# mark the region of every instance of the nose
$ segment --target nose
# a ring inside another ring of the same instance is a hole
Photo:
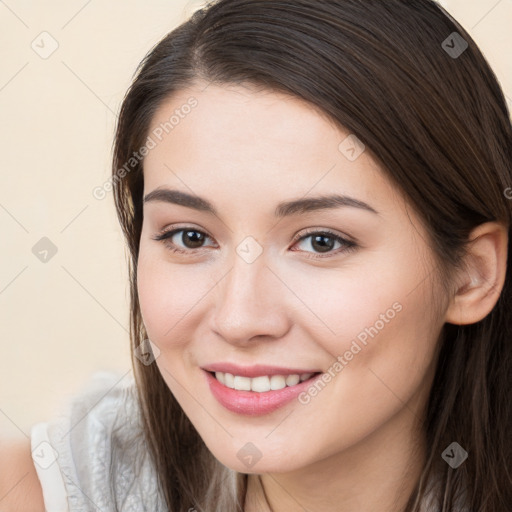
[[[291,310],[286,307],[287,297],[286,292],[290,293],[271,269],[267,266],[265,258],[261,256],[254,262],[248,263],[236,255],[233,261],[233,266],[227,274],[216,286],[217,290],[215,297],[214,311],[211,318],[211,327],[213,331],[227,342],[239,345],[250,343],[255,338],[279,338],[285,335],[291,327],[290,319],[287,313]]]

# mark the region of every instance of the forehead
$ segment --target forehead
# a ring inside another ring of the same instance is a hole
[[[347,158],[346,149],[353,141],[353,134],[335,124],[319,108],[291,95],[239,85],[207,85],[203,83],[178,91],[161,104],[153,117],[148,134],[154,140],[155,146],[144,159],[145,193],[161,185],[184,185],[183,180],[193,188],[199,186],[206,188],[213,193],[221,187],[235,186],[239,195],[264,190],[267,196],[273,195],[286,196],[303,195],[314,188],[317,193],[337,191],[345,193],[358,193],[364,201],[379,200],[379,195],[395,196],[396,192],[368,151],[363,151],[357,159]]]

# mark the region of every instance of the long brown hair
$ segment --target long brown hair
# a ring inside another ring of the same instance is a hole
[[[341,128],[357,135],[419,215],[428,232],[430,245],[439,264],[439,280],[446,283],[461,264],[470,231],[481,223],[498,220],[509,226],[509,253],[512,204],[506,192],[512,185],[512,129],[505,99],[493,71],[469,34],[433,0],[221,0],[212,2],[166,36],[143,59],[122,104],[115,137],[112,175],[115,206],[128,245],[131,294],[130,332],[133,364],[144,421],[143,427],[169,512],[195,510],[226,512],[243,511],[247,475],[232,472],[213,457],[165,383],[156,365],[144,365],[132,353],[147,336],[139,309],[136,272],[142,223],[143,160],[131,159],[146,142],[152,117],[164,100],[200,79],[217,84],[248,83],[293,95],[311,103]],[[435,474],[438,485],[435,490],[441,512],[451,511],[458,496],[465,491],[465,505],[473,512],[492,512],[512,510],[511,444],[512,272],[509,255],[503,290],[492,312],[476,324],[460,326],[445,324],[441,332],[436,372],[423,425],[427,442],[427,456],[421,476],[404,512],[419,512],[426,482]],[[440,455],[455,440],[470,454],[464,464],[453,470]]]

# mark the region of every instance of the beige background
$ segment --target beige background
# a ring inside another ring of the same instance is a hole
[[[151,47],[202,3],[197,0],[108,1],[86,0],[44,2],[13,0],[0,1],[0,37],[1,57],[0,79],[1,147],[0,228],[2,235],[0,275],[0,434],[5,435],[29,435],[31,424],[52,418],[65,398],[76,392],[95,371],[117,371],[121,376],[130,371],[128,332],[128,286],[123,238],[116,219],[111,193],[103,200],[94,199],[92,189],[108,180],[115,115],[138,63]],[[446,0],[441,2],[470,33],[488,58],[512,105],[512,0]],[[44,236],[57,247],[57,253],[44,264],[32,253],[32,247]],[[45,59],[39,55],[50,49],[58,43],[56,51]]]

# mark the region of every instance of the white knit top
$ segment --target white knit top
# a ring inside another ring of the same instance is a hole
[[[32,457],[42,487],[46,512],[122,512],[166,512],[165,503],[159,491],[157,478],[149,459],[149,453],[143,441],[140,425],[140,415],[133,376],[124,377],[114,373],[100,372],[93,375],[81,391],[65,404],[60,413],[53,421],[35,424],[31,430]]]

